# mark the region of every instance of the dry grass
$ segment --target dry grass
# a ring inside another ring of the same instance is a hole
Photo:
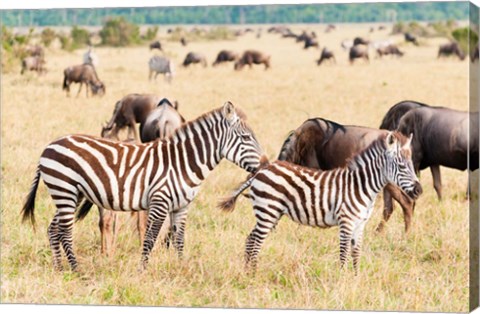
[[[285,218],[267,240],[260,254],[259,269],[255,278],[243,273],[244,242],[255,222],[249,201],[241,200],[233,214],[225,214],[215,208],[216,202],[238,184],[247,173],[225,161],[206,180],[198,197],[191,205],[187,226],[185,259],[179,261],[174,252],[156,246],[148,271],[137,273],[141,247],[126,215],[115,255],[111,260],[99,254],[100,239],[97,224],[98,214],[96,210],[74,228],[74,244],[80,265],[79,273],[53,271],[46,229],[55,211],[42,183],[36,202],[37,231],[20,223],[20,208],[27,193],[42,149],[55,138],[70,133],[99,134],[101,124],[110,117],[116,100],[131,92],[154,93],[179,100],[181,113],[189,120],[230,100],[247,112],[249,122],[270,157],[275,158],[287,133],[308,118],[319,116],[343,123],[377,127],[388,108],[399,101],[408,99],[465,110],[468,106],[468,63],[455,60],[435,60],[439,39],[431,40],[424,47],[402,46],[406,53],[403,59],[372,60],[370,66],[359,62],[353,66],[348,65],[347,54],[340,49],[340,41],[358,35],[368,36],[369,25],[351,25],[329,34],[323,34],[324,26],[308,26],[320,35],[320,45],[332,48],[337,57],[337,65],[316,66],[319,50],[304,50],[292,40],[265,33],[260,40],[251,33],[235,41],[192,43],[187,47],[165,41],[165,48],[179,66],[188,51],[204,52],[211,65],[219,49],[229,48],[238,51],[253,47],[272,55],[272,69],[265,72],[261,67],[234,73],[233,66],[179,68],[171,86],[158,77],[157,82],[148,82],[147,62],[151,54],[147,47],[127,48],[99,48],[97,52],[100,58],[99,76],[107,85],[107,94],[102,98],[66,97],[61,88],[63,67],[80,63],[82,52],[49,51],[47,57],[49,73],[41,79],[32,74],[21,76],[17,73],[2,75],[2,139],[1,288],[2,302],[13,303],[100,304],[275,308],[435,311],[466,311],[468,307],[468,203],[465,198],[467,174],[443,168],[444,200],[437,202],[429,171],[423,172],[421,178],[425,192],[417,204],[412,232],[404,235],[401,211],[397,209],[383,234],[377,235],[374,230],[381,217],[382,199],[378,200],[374,214],[366,229],[359,276],[355,277],[351,265],[344,271],[339,271],[338,229],[322,230],[298,226]],[[386,31],[373,33],[373,38],[387,38]]]

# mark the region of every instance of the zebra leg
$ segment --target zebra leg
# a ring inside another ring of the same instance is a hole
[[[159,232],[168,213],[168,206],[166,202],[159,198],[155,199],[152,199],[151,204],[150,211],[148,216],[147,225],[147,229],[145,234],[145,238],[143,242],[143,248],[141,262],[141,269],[144,270],[148,263],[149,256],[153,248],[158,236]]]
[[[361,221],[356,227],[353,233],[353,238],[352,236],[351,243],[352,249],[351,254],[353,261],[353,265],[355,273],[355,275],[358,275],[360,257],[361,253],[361,248],[363,236],[364,226],[365,228],[366,221]]]
[[[183,207],[178,211],[174,213],[172,225],[173,231],[173,244],[178,254],[179,258],[183,258],[184,244],[184,234],[185,230],[188,207]]]
[[[58,234],[64,251],[66,255],[68,261],[72,270],[75,271],[78,265],[76,258],[73,251],[72,242],[73,239],[72,234],[74,220],[74,216],[76,205],[71,207],[62,207],[57,213],[56,217],[58,220]]]
[[[101,234],[101,253],[108,257],[112,257],[114,253],[115,249],[116,238],[118,231],[117,215],[114,211],[110,210],[106,210],[103,208],[99,207],[99,226]]]
[[[354,229],[351,224],[352,223],[342,220],[341,220],[339,224],[339,228],[340,248],[340,268],[343,269],[350,251],[353,229]]]
[[[61,241],[59,232],[58,228],[59,220],[58,216],[56,215],[51,222],[48,229],[48,234],[50,245],[52,252],[53,261],[54,269],[59,271],[63,271],[63,267],[61,263],[61,254],[60,243]]]

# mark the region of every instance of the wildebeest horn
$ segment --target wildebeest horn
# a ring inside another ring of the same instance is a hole
[[[174,107],[171,103],[167,98],[163,98],[157,105],[157,107],[162,106],[160,105],[166,104],[171,106]]]

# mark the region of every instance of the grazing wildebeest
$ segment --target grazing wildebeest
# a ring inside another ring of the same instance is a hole
[[[270,66],[270,56],[258,51],[254,50],[248,50],[243,53],[242,57],[235,62],[234,69],[237,70],[241,70],[245,65],[249,65],[251,69],[253,64],[264,64],[265,66],[265,70],[269,68]]]
[[[145,121],[140,135],[143,143],[155,140],[159,138],[163,138],[173,133],[173,131],[186,121],[178,111],[178,102],[176,101],[172,104],[168,99],[164,98],[158,103],[157,107],[150,112]]]
[[[232,51],[226,50],[221,50],[218,54],[215,61],[213,62],[212,66],[215,66],[221,63],[233,61],[236,61],[238,58],[238,54]]]
[[[203,65],[203,67],[207,67],[207,64],[206,59],[204,55],[196,52],[189,52],[186,56],[183,62],[183,66],[186,67],[187,67],[191,64],[195,64],[199,63]]]
[[[94,67],[98,66],[98,57],[93,51],[92,47],[89,47],[88,51],[83,55],[83,63],[86,64],[90,64],[94,66]]]
[[[282,38],[294,38],[296,39],[300,36],[290,31],[286,31],[286,32],[282,34]]]
[[[404,55],[404,52],[400,51],[398,47],[395,45],[387,45],[389,46],[377,48],[377,53],[378,57],[381,57],[385,55],[390,55],[394,56],[401,57]]]
[[[143,143],[165,138],[171,135],[175,129],[185,122],[184,118],[178,113],[178,103],[175,101],[173,106],[168,99],[164,98],[158,104],[156,108],[151,111],[145,122],[141,137]],[[99,211],[99,225],[101,236],[101,252],[109,257],[113,255],[115,247],[116,238],[118,233],[118,214],[114,211],[106,210],[102,207],[98,207]],[[132,212],[131,215],[136,221],[140,242],[143,243],[147,222],[148,213],[144,211]],[[91,208],[82,206],[77,216],[77,219],[83,219]],[[102,135],[107,136],[104,138],[115,139],[116,136],[112,133],[105,133],[102,128]],[[168,216],[163,227],[163,231],[168,230],[170,225],[170,220]],[[170,230],[168,237],[165,239],[168,246],[172,235]],[[135,143],[136,141],[132,139],[128,139],[123,142],[130,143]]]
[[[105,85],[100,81],[93,65],[89,64],[80,65],[68,67],[64,70],[63,90],[67,90],[67,94],[69,97],[70,89],[71,82],[80,83],[80,86],[77,95],[78,96],[84,83],[86,85],[86,94],[88,98],[88,94],[89,86],[92,92],[92,95],[98,95],[102,96],[105,92]]]
[[[363,38],[359,37],[355,37],[353,41],[353,46],[360,45],[368,45],[370,42],[367,40]]]
[[[317,61],[317,65],[319,65],[325,60],[330,60],[334,63],[336,63],[336,60],[334,55],[332,51],[329,50],[325,47],[324,47],[321,53],[320,57]]]
[[[183,46],[187,46],[187,41],[183,36],[180,40],[181,45]]]
[[[160,42],[160,41],[156,40],[158,41],[155,41],[151,43],[150,42],[149,48],[150,50],[157,49],[161,51],[163,51],[162,46]]]
[[[408,32],[404,34],[404,37],[406,42],[410,42],[417,46],[419,45],[418,41],[417,40],[416,36],[415,36],[412,34]]]
[[[281,148],[278,160],[283,160],[307,167],[316,169],[329,170],[336,168],[345,166],[351,157],[363,150],[379,137],[386,134],[387,131],[365,127],[348,125],[341,125],[335,122],[320,118],[313,118],[306,121],[288,136]],[[407,195],[391,184],[385,187],[401,205],[404,213],[405,231],[409,230],[414,209],[414,201]],[[391,216],[384,216],[384,221],[381,222],[377,229],[379,231],[383,230],[384,225]]]
[[[391,108],[384,117],[380,128],[390,130],[397,130],[405,134],[413,133],[412,148],[412,158],[416,172],[430,167],[435,189],[440,200],[442,197],[442,188],[440,170],[440,166],[463,170],[468,169],[472,171],[478,169],[478,114],[465,112],[442,107],[434,107],[414,101],[402,101]],[[469,131],[470,133],[470,144],[469,141]],[[467,164],[470,159],[470,165]]]
[[[154,56],[152,57],[151,57],[148,63],[149,67],[149,80],[153,79],[152,78],[153,73],[155,73],[154,80],[158,75],[159,74],[164,74],[165,78],[170,83],[172,79],[175,74],[175,67],[172,61],[164,57],[160,56]]]
[[[477,45],[474,50],[471,56],[471,59],[472,63],[479,60],[479,45]]]
[[[304,41],[303,42],[308,38],[310,37],[306,31],[302,31],[302,33],[296,37],[296,42],[300,42]]]
[[[354,60],[360,58],[364,59],[368,64],[369,62],[368,48],[362,45],[354,45],[354,46],[350,48],[349,55],[349,60],[350,64],[353,64]]]
[[[140,142],[140,138],[135,127],[136,123],[140,123],[140,135],[142,132],[143,126],[149,114],[159,103],[161,99],[159,96],[150,94],[135,94],[128,94],[116,103],[111,119],[102,129],[102,136],[119,140],[118,134],[120,130],[126,127],[128,128],[128,138],[134,139]]]
[[[309,36],[305,38],[304,43],[304,49],[308,49],[310,47],[319,47],[319,45],[318,41],[314,38],[310,36]]]
[[[443,56],[446,57],[450,56],[455,55],[461,60],[465,60],[465,55],[464,53],[457,42],[449,42],[451,43],[444,44],[439,47],[437,58],[439,58]]]
[[[37,45],[32,45],[34,46],[28,46],[25,51],[28,55],[33,57],[37,56],[43,59],[44,57],[44,50],[41,46]]]
[[[19,72],[23,75],[25,71],[35,71],[40,75],[46,73],[46,70],[44,66],[46,61],[42,58],[44,57],[36,56],[32,56],[22,59],[21,66],[21,72]]]

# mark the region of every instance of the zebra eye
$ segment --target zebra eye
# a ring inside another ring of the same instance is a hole
[[[242,140],[247,141],[251,140],[251,135],[249,134],[242,134],[241,137]]]

